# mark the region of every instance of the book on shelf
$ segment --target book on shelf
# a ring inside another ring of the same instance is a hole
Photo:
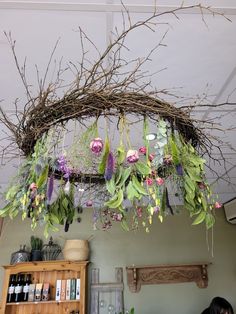
[[[36,284],[30,284],[29,287],[29,291],[28,300],[29,302],[33,302],[35,299],[35,292]]]
[[[76,281],[76,300],[80,300],[80,278],[77,278]]]
[[[61,281],[61,295],[60,299],[63,300],[67,299],[66,298],[66,280],[64,279],[62,280]]]
[[[58,279],[56,282],[56,294],[55,299],[56,301],[60,301],[61,297],[61,284],[62,280]]]
[[[76,298],[76,279],[74,278],[71,279],[70,294],[70,300],[75,300]]]
[[[42,289],[43,285],[42,283],[38,283],[36,284],[35,293],[35,301],[41,301],[42,293]]]
[[[49,283],[45,283],[43,284],[42,299],[44,301],[48,301],[50,298],[50,285]]]
[[[66,300],[70,300],[70,289],[71,281],[72,280],[68,279],[66,281]]]

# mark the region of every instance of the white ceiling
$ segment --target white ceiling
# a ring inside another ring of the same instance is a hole
[[[233,0],[202,1],[202,4],[211,5],[217,10],[221,10],[231,19],[231,23],[221,16],[204,15],[205,24],[199,11],[193,10],[181,12],[177,20],[173,15],[163,16],[158,22],[162,23],[157,25],[155,33],[145,29],[139,29],[128,35],[126,45],[131,49],[124,52],[124,57],[132,59],[136,57],[145,56],[156,44],[168,29],[168,33],[165,39],[166,47],[162,47],[155,52],[150,62],[146,63],[145,68],[151,72],[166,69],[153,77],[152,84],[159,89],[166,89],[173,90],[175,94],[192,98],[207,92],[209,100],[213,103],[225,102],[230,94],[230,102],[236,102],[236,93],[232,93],[236,86],[236,2]],[[17,55],[21,64],[27,56],[27,74],[29,83],[36,86],[36,78],[35,63],[44,74],[50,54],[57,39],[61,38],[55,56],[56,61],[63,57],[65,66],[69,60],[75,62],[80,59],[81,53],[79,35],[77,31],[80,26],[92,40],[101,51],[105,48],[109,40],[112,28],[116,27],[120,30],[122,26],[121,4],[119,0],[97,0],[84,2],[75,0],[69,3],[58,0],[53,2],[45,1],[30,1],[0,1],[0,99],[5,100],[0,104],[9,114],[14,108],[13,101],[17,98],[22,100],[18,105],[22,107],[25,97],[23,88],[19,79],[11,52],[3,31],[11,32],[16,42]],[[216,181],[216,175],[209,172],[208,178],[213,183],[222,203],[236,196],[236,153],[227,146],[221,145],[226,159],[226,169],[218,164],[212,165],[223,178]],[[195,115],[200,119],[210,119],[222,125],[223,132],[211,131],[212,135],[218,135],[224,142],[228,142],[236,149],[236,130],[227,131],[228,128],[235,126],[236,106],[218,107],[210,110],[202,108],[196,111]],[[128,0],[124,1],[129,10],[133,21],[143,19],[149,16],[153,10],[154,1],[148,0]],[[7,166],[0,168],[0,185],[5,186],[20,161],[15,159]],[[182,1],[172,0],[157,1],[161,12],[180,5]],[[96,52],[88,46],[90,60],[96,59]],[[195,4],[199,1],[185,1],[185,5]],[[65,81],[70,80],[73,76],[66,74]],[[1,138],[5,137],[3,127],[1,127]],[[219,159],[218,152],[214,152],[214,158]],[[228,168],[227,176],[224,174]]]

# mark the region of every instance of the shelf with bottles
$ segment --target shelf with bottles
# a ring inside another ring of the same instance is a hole
[[[48,314],[57,312],[57,314],[72,313],[78,311],[82,314],[85,314],[85,302],[86,270],[87,261],[81,262],[59,261],[42,261],[38,262],[31,262],[21,263],[14,265],[4,266],[5,272],[1,306],[0,307],[0,314],[6,313],[7,314],[33,313],[35,305],[38,308],[37,313],[46,312]],[[68,287],[70,288],[73,281],[73,288],[68,294]],[[35,286],[32,298],[31,291],[31,286]],[[49,299],[49,289],[51,297]],[[71,295],[71,291],[74,293]]]

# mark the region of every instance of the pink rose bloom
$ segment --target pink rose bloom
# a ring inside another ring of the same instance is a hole
[[[164,184],[164,179],[159,177],[157,178],[156,179],[156,184],[160,186]]]
[[[129,150],[127,153],[126,158],[127,162],[132,163],[136,163],[139,159],[139,155],[137,150]]]
[[[30,190],[38,189],[37,188],[36,182],[35,184],[34,182],[30,184]]]
[[[92,140],[90,144],[90,148],[93,153],[97,154],[101,153],[101,152],[103,149],[103,142],[101,138],[96,138]]]
[[[143,146],[139,148],[139,153],[141,153],[145,155],[147,151],[147,148],[144,146]]]
[[[222,204],[219,202],[215,202],[214,206],[217,210],[218,209],[222,207]]]
[[[153,179],[151,178],[146,178],[146,180],[145,181],[148,186],[152,185],[153,183]]]
[[[149,157],[149,161],[152,161],[154,159],[155,155],[153,154],[149,154],[148,159]]]
[[[90,200],[88,200],[87,202],[86,200],[86,205],[87,207],[91,207],[93,204],[94,203]]]

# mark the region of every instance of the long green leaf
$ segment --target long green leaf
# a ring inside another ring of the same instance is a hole
[[[205,211],[204,211],[200,212],[200,213],[195,219],[192,224],[193,225],[197,225],[201,223],[205,220],[207,212]]]
[[[138,161],[140,162],[138,162],[135,164],[136,168],[141,175],[146,176],[150,174],[151,172],[151,168],[147,165],[142,162]]]
[[[36,184],[38,188],[38,189],[47,182],[48,175],[49,169],[49,165],[47,164],[44,169],[42,173],[38,179],[36,183]]]
[[[98,167],[98,173],[100,174],[104,174],[105,172],[106,165],[108,156],[110,150],[110,146],[108,137],[106,137],[105,142],[105,146],[104,151],[101,162],[100,163]]]

